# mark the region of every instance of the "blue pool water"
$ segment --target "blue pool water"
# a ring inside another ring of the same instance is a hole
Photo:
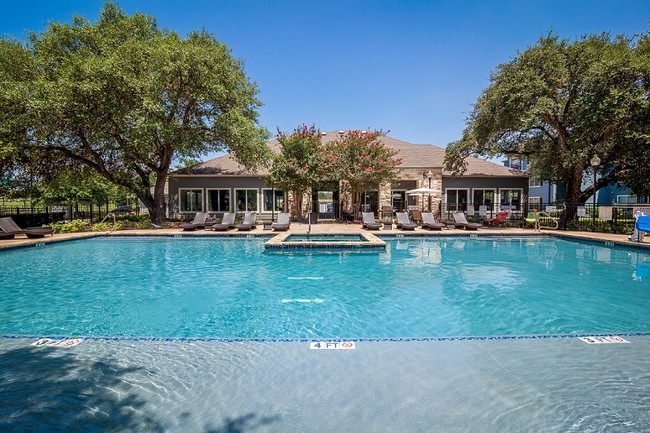
[[[279,254],[265,252],[262,239],[166,238],[98,238],[0,252],[0,334],[38,335],[283,338],[362,338],[547,334],[640,331],[650,330],[650,256],[647,252],[545,238],[444,238],[388,240],[387,250],[361,254],[343,251],[290,251]]]
[[[290,234],[285,240],[285,242],[352,242],[367,242],[366,238],[358,234],[297,234]]]

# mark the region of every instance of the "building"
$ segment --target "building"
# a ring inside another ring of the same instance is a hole
[[[331,182],[326,182],[313,188],[311,194],[303,198],[303,215],[293,217],[302,218],[308,212],[318,213],[319,219],[333,219],[342,214],[354,219],[360,211],[379,212],[385,205],[399,211],[431,208],[434,212],[443,213],[460,210],[470,215],[479,214],[487,216],[504,209],[522,213],[528,194],[528,176],[525,172],[476,158],[469,158],[467,170],[462,176],[453,176],[444,169],[444,149],[431,145],[410,143],[386,136],[379,137],[385,146],[397,150],[403,162],[398,168],[398,182],[394,185],[384,184],[361,194],[353,200],[339,194],[339,186]],[[295,198],[283,191],[278,191],[266,181],[268,170],[252,173],[238,164],[227,154],[172,173],[169,182],[169,212],[172,217],[190,218],[195,212],[206,211],[210,213],[257,211],[261,219],[270,219],[276,213],[288,209]],[[323,144],[335,140],[343,131],[322,132]],[[437,191],[430,195],[409,195],[407,191],[424,187]],[[278,152],[280,147],[275,139],[267,143],[273,151]],[[360,204],[355,210],[352,206],[354,202]]]

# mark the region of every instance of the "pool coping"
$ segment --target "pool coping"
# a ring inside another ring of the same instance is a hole
[[[365,232],[359,232],[358,235],[366,240],[363,241],[339,241],[335,242],[321,241],[287,241],[286,239],[295,234],[288,232],[278,234],[263,244],[266,249],[312,249],[316,248],[337,249],[386,249],[386,242],[371,233]],[[356,235],[358,233],[330,233],[328,234],[319,234],[319,236]]]

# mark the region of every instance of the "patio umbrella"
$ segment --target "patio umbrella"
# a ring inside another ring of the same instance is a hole
[[[406,193],[408,195],[429,195],[439,193],[440,191],[434,189],[423,187],[411,190],[407,190]]]
[[[423,187],[411,190],[407,190],[406,193],[408,195],[422,195],[422,197],[425,195],[431,196],[432,194],[436,194],[440,193],[440,191],[430,188]],[[429,209],[431,204],[429,202]]]

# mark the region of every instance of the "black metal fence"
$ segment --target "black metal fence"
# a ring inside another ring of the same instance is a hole
[[[0,207],[0,216],[11,216],[16,223],[21,227],[27,227],[40,226],[47,224],[77,220],[81,220],[90,223],[95,223],[101,221],[115,206],[108,203],[104,204],[80,203],[70,204],[41,207],[22,207],[12,206]]]
[[[638,210],[650,215],[650,204],[616,204],[612,205],[592,204],[546,203],[499,205],[484,205],[440,203],[439,210],[441,220],[453,220],[452,212],[463,211],[469,219],[478,222],[494,218],[501,210],[510,213],[503,225],[517,227],[525,227],[527,223],[535,218],[535,213],[543,212],[545,216],[558,220],[558,229],[569,230],[606,232],[615,233],[632,233],[634,226],[634,215]]]

